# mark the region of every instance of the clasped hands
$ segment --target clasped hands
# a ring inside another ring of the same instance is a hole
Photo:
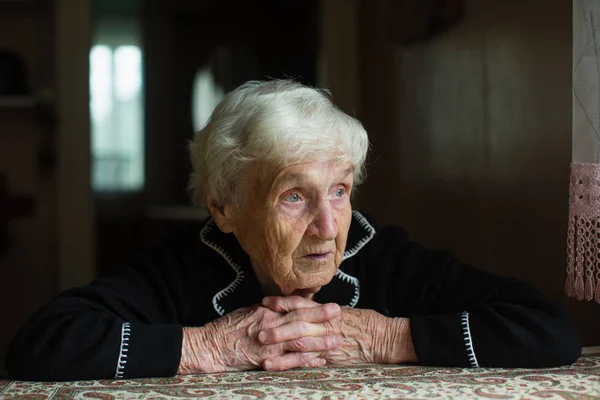
[[[410,333],[409,319],[400,318],[388,318],[374,311],[341,307],[334,303],[322,304],[297,296],[284,297],[265,297],[262,304],[236,310],[202,327],[184,328],[181,361],[178,373],[183,374],[249,370],[259,368],[272,371],[280,371],[300,367],[319,367],[327,364],[398,363],[416,361]]]

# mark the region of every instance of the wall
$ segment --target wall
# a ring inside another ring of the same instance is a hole
[[[571,149],[571,2],[534,0],[515,2],[468,0],[465,4],[465,16],[460,25],[428,42],[404,47],[391,45],[385,22],[389,15],[385,2],[363,3],[361,18],[359,115],[370,132],[374,146],[368,183],[360,190],[359,205],[379,221],[404,225],[416,240],[430,247],[454,249],[459,258],[487,270],[528,280],[563,304],[575,318],[587,345],[600,344],[600,305],[573,301],[564,295],[569,173]]]
[[[2,319],[0,331],[0,359],[4,354],[10,340],[18,328],[32,312],[51,297],[55,292],[57,276],[57,245],[56,178],[54,172],[45,168],[40,158],[40,152],[52,133],[33,105],[33,97],[26,97],[20,102],[13,97],[0,94],[0,173],[6,180],[9,202],[19,198],[31,200],[31,208],[19,218],[11,218],[11,207],[0,199],[0,204],[9,209],[8,234],[12,239],[5,254],[0,257],[0,300]],[[52,63],[54,59],[52,54],[53,42],[49,28],[51,9],[35,9],[24,3],[1,3],[0,8],[0,48],[17,52],[26,70],[28,86],[35,89],[53,85],[53,68],[41,69],[40,63]],[[2,209],[0,215],[8,211]]]
[[[0,256],[0,301],[2,316],[0,335],[0,360],[4,354],[12,337],[27,318],[61,289],[88,282],[93,276],[92,226],[89,149],[88,69],[91,0],[38,1],[0,2],[0,47],[18,52],[22,58],[29,78],[30,93],[24,99],[0,95],[0,175],[7,178],[9,201],[19,198],[32,199],[32,211],[18,218],[8,218],[8,232],[13,239],[6,254]],[[0,192],[0,205],[7,206]]]

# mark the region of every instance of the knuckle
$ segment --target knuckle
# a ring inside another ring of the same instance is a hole
[[[334,336],[327,336],[325,339],[325,347],[328,351],[329,350],[336,348],[338,344],[338,339]]]
[[[274,297],[270,298],[270,303],[274,310],[284,310],[285,308],[284,298],[280,297]]]
[[[260,318],[262,318],[265,316],[267,309],[264,307],[260,306],[256,308],[253,313],[254,313],[254,315]]]
[[[293,311],[288,314],[292,320],[297,321],[301,321],[306,320],[309,316],[309,314],[306,309],[298,309],[294,311]]]
[[[299,325],[299,333],[301,334],[305,334],[310,332],[311,328],[312,325],[309,323],[304,321],[300,321],[298,325]]]
[[[341,310],[339,305],[335,303],[329,303],[324,305],[323,306],[323,311],[327,319],[333,318],[339,314]]]
[[[292,347],[294,351],[302,352],[306,351],[309,347],[309,342],[305,339],[299,339],[291,342]]]
[[[256,322],[253,322],[247,326],[246,329],[246,336],[251,337],[255,336],[256,335],[260,332],[261,328]]]
[[[296,353],[299,354],[299,359],[302,364],[300,365],[303,365],[311,361],[314,357],[315,356],[311,353],[307,352],[304,352],[300,353]]]
[[[322,342],[322,347],[325,349],[329,349],[333,347],[334,343],[333,339],[331,336],[327,336],[322,338],[323,344]]]
[[[273,342],[277,342],[281,341],[282,337],[282,334],[277,330],[268,330],[264,332],[267,334],[267,338],[270,338]]]
[[[278,324],[276,323],[279,317],[280,316],[276,313],[269,310],[266,310],[262,315],[259,321],[259,325],[260,325],[262,329],[266,329],[275,327]]]

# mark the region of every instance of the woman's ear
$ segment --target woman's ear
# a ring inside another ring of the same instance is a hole
[[[206,203],[210,213],[214,220],[216,224],[222,232],[227,233],[233,232],[234,228],[234,221],[233,210],[230,205],[223,205],[216,202],[212,196],[208,195],[206,197]]]

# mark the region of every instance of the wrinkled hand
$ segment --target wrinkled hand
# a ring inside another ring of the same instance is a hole
[[[302,336],[338,336],[342,338],[342,343],[336,348],[326,351],[321,355],[328,363],[341,365],[371,363],[396,363],[412,361],[416,361],[410,333],[409,319],[400,318],[389,318],[372,310],[358,309],[343,307],[340,316],[320,323],[315,323],[304,320],[265,330],[263,343],[268,344],[283,343]],[[318,303],[299,297],[270,297],[264,299],[263,305],[276,312],[292,312],[300,307],[320,307]],[[269,360],[277,364],[280,356],[276,355]],[[304,351],[301,348],[295,351]]]
[[[271,370],[282,370],[304,366],[318,367],[325,365],[325,360],[318,357],[325,352],[333,349],[340,344],[340,339],[328,334],[307,336],[289,335],[287,340],[274,343],[265,343],[259,339],[258,335],[276,328],[283,328],[287,331],[293,331],[295,326],[299,323],[321,324],[339,316],[341,311],[338,305],[333,303],[308,307],[296,307],[290,312],[274,311],[262,306],[254,306],[237,310],[199,328],[184,328],[181,362],[178,373],[182,374],[248,370],[260,367]]]

